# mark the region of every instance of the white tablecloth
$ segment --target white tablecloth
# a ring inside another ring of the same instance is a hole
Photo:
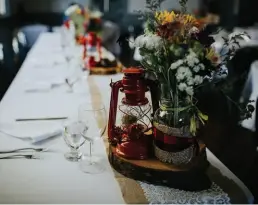
[[[49,147],[54,152],[43,153],[40,160],[28,160],[24,159],[0,160],[0,203],[74,203],[124,203],[120,189],[115,179],[107,158],[103,142],[101,141],[95,146],[94,153],[104,158],[107,169],[103,174],[97,175],[89,175],[80,171],[78,164],[66,161],[63,155],[68,149],[61,136],[49,140],[39,146]],[[64,67],[59,64],[53,65],[53,62],[62,59],[60,44],[60,35],[57,33],[47,33],[40,36],[38,41],[31,51],[17,76],[0,104],[0,131],[3,131],[11,126],[17,128],[17,123],[14,123],[14,119],[42,116],[67,116],[73,119],[77,119],[77,110],[80,103],[90,100],[90,95],[87,83],[87,79],[82,83],[80,92],[68,93],[66,85],[44,92],[26,93],[24,85],[29,82],[35,84],[40,81],[58,81],[66,77],[66,71]],[[241,181],[229,170],[207,149],[207,154],[209,162],[221,172],[221,174],[234,181],[244,193],[246,200],[251,204],[253,200],[253,196]],[[102,98],[108,109],[110,98],[110,90],[109,85],[111,78],[115,81],[122,78],[121,74],[108,76],[91,76],[101,92]],[[32,146],[28,143],[11,137],[4,134],[0,134],[0,149]],[[36,127],[42,131],[52,126],[60,126],[60,122],[26,122],[24,128],[20,128],[20,133],[27,133],[32,132],[28,127]],[[35,66],[35,62],[46,66]],[[88,152],[86,144],[84,150]]]
[[[51,152],[41,154],[41,159],[34,160],[22,159],[0,160],[0,203],[21,203],[25,204],[30,203],[64,203],[99,203],[103,204],[114,203],[124,203],[120,189],[115,179],[111,168],[108,162],[103,141],[99,141],[95,146],[95,154],[99,155],[105,159],[104,162],[106,169],[104,173],[96,175],[92,175],[84,173],[79,169],[78,163],[73,163],[65,160],[64,154],[69,149],[60,135],[40,145],[41,146],[50,148]],[[63,57],[59,54],[61,50],[60,35],[47,33],[40,36],[38,41],[29,54],[27,58],[14,81],[4,97],[0,105],[0,131],[6,131],[7,127],[13,126],[14,130],[17,126],[14,120],[18,118],[23,118],[45,116],[67,116],[73,119],[77,119],[78,105],[84,102],[91,100],[88,89],[87,80],[84,81],[83,89],[79,92],[69,93],[65,84],[49,91],[43,92],[26,93],[24,90],[27,83],[34,84],[39,82],[62,79],[66,78],[65,66],[60,64],[53,66],[53,62]],[[30,133],[35,131],[28,128],[36,127],[44,131],[50,127],[61,126],[61,121],[54,122],[24,122],[23,127],[20,122],[18,132],[23,133]],[[31,147],[30,143],[2,134],[0,134],[0,149],[23,147]],[[35,62],[45,65],[40,67],[35,66]],[[87,152],[87,144],[83,149]]]

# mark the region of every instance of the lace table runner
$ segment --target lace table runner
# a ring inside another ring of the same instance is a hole
[[[175,189],[162,186],[157,186],[150,184],[139,182],[144,192],[145,196],[150,204],[230,204],[230,199],[227,193],[224,192],[217,184],[213,183],[210,189],[198,192],[192,192]]]

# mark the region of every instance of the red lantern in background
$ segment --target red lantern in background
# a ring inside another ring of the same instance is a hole
[[[149,157],[150,148],[149,147],[150,143],[152,140],[152,135],[148,134],[152,126],[151,122],[152,106],[150,103],[150,98],[153,99],[150,91],[152,86],[147,85],[147,81],[145,81],[144,76],[144,70],[137,68],[128,68],[123,71],[124,75],[123,79],[117,82],[111,84],[112,91],[111,94],[110,111],[109,116],[108,133],[109,141],[112,145],[116,147],[116,154],[122,157],[130,159],[145,159]],[[149,97],[146,93],[150,93]]]
[[[70,20],[68,19],[66,20],[65,20],[63,24],[66,29],[70,29]]]
[[[86,67],[90,69],[94,65],[102,58],[101,51],[101,42],[102,44],[101,38],[97,36],[97,34],[93,32],[89,32],[87,35],[80,39],[81,44],[83,44],[84,48],[83,54],[83,58],[86,62]],[[98,59],[95,58],[97,57]]]

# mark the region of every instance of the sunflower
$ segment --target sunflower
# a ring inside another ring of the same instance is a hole
[[[175,11],[169,12],[165,10],[166,11],[156,12],[155,17],[155,18],[161,25],[165,25],[165,24],[173,22],[176,18],[177,15],[173,12]]]
[[[184,26],[189,27],[195,27],[199,29],[200,30],[205,26],[205,22],[201,19],[198,19],[191,15],[182,15],[181,17],[181,21]]]

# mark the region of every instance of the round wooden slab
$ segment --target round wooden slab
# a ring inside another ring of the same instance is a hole
[[[122,71],[123,67],[123,65],[119,62],[116,67],[93,67],[90,71],[90,75],[107,75],[119,73]]]
[[[209,165],[206,155],[205,146],[204,144],[200,144],[200,155],[194,158],[191,163],[186,166],[178,167],[170,164],[166,164],[161,162],[154,157],[146,160],[132,160],[126,159],[117,155],[115,151],[115,147],[110,145],[109,152],[109,160],[114,169],[125,176],[137,180],[142,181],[153,184],[166,186],[182,190],[191,191],[199,191],[207,189],[211,187],[211,182],[206,174],[206,170]]]

